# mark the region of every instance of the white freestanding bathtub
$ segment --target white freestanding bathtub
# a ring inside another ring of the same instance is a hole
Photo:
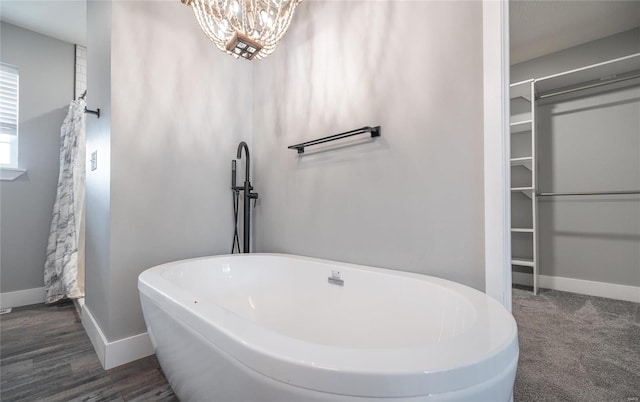
[[[400,401],[508,401],[512,393],[518,358],[517,328],[513,317],[502,305],[480,292],[463,285],[428,276],[295,256],[271,254],[245,254],[202,258],[173,262],[148,269],[140,275],[138,284],[145,320],[161,366],[177,396],[184,401]]]

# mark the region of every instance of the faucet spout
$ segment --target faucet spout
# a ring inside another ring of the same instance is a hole
[[[246,158],[245,167],[245,181],[247,182],[249,181],[250,163],[250,155],[247,143],[243,141],[239,143],[237,150],[237,159],[241,159],[242,155],[242,151],[244,148]]]

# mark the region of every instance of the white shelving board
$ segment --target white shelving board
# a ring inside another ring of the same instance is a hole
[[[512,114],[510,120],[510,124],[512,123],[529,120],[532,120],[532,116],[530,112],[528,113]]]
[[[532,198],[535,190],[533,187],[515,187],[510,189],[513,192],[520,192],[524,193],[527,197]]]
[[[560,73],[539,78],[535,80],[536,97],[538,96],[557,91],[596,81],[606,81],[620,75],[635,71],[640,71],[640,53],[636,53],[631,55],[607,61]]]
[[[529,80],[523,81],[516,83],[510,85],[510,99],[514,99],[520,97],[521,97],[531,102],[531,92],[530,83],[534,81],[531,79]]]
[[[518,121],[511,123],[510,124],[510,132],[513,133],[523,132],[527,131],[531,131],[532,127],[532,121],[533,120],[529,119],[528,120]]]
[[[530,156],[528,157],[511,158],[510,162],[511,166],[525,166],[527,169],[532,170],[533,159],[534,158]]]
[[[512,227],[511,232],[518,233],[532,233],[534,232],[533,228],[513,228]]]
[[[530,267],[534,267],[535,265],[533,259],[529,258],[525,258],[513,257],[511,261],[512,266],[513,265]]]

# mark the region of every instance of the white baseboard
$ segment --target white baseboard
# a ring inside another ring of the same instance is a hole
[[[139,359],[154,354],[154,350],[147,332],[112,342],[108,342],[104,334],[91,313],[88,306],[84,305],[82,309],[81,321],[86,332],[90,339],[93,346],[104,369],[107,370]]]
[[[86,305],[82,308],[81,320],[82,324],[89,338],[100,361],[104,369],[106,369],[105,364],[105,354],[107,342],[106,338],[92,315]]]
[[[600,282],[553,276],[538,275],[538,287],[582,294],[640,303],[640,287]],[[513,283],[522,285],[533,286],[533,274],[518,272],[512,272]]]
[[[45,290],[43,286],[39,288],[34,288],[17,291],[0,293],[0,308],[8,308],[19,307],[28,305],[44,303],[45,299]]]
[[[82,317],[82,311],[84,307],[85,301],[84,297],[81,297],[83,298],[74,299],[74,305],[76,309],[76,311],[79,317]]]

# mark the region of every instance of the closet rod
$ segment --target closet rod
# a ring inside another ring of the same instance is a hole
[[[541,196],[572,196],[595,195],[629,195],[640,194],[640,190],[629,190],[627,191],[613,191],[591,192],[565,192],[543,193],[539,193],[536,195]]]
[[[578,87],[562,90],[555,92],[550,93],[542,94],[537,97],[539,99],[544,99],[550,97],[569,93],[586,89],[594,88],[599,86],[606,85],[618,82],[621,82],[629,80],[640,77],[640,72],[630,75],[603,80],[595,82]]]

